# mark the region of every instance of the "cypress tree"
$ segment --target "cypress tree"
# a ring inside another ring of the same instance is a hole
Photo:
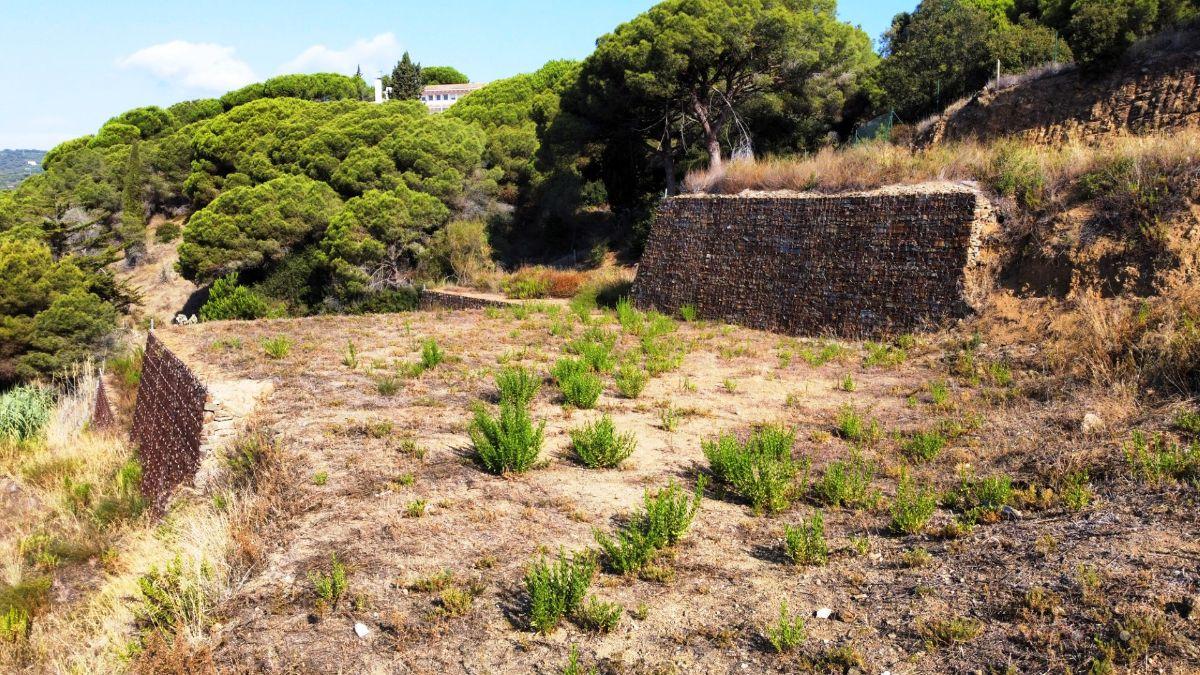
[[[385,84],[392,88],[391,100],[414,100],[418,99],[424,87],[421,64],[412,62],[409,52],[404,52],[401,61],[397,63]]]
[[[146,238],[146,209],[142,195],[146,179],[144,167],[140,159],[139,143],[135,141],[131,147],[125,170],[122,198],[122,214],[118,232],[118,236],[125,248],[127,263],[132,266],[145,250]]]

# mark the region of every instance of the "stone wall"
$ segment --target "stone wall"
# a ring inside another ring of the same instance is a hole
[[[423,310],[443,309],[454,310],[481,309],[492,307],[507,307],[514,303],[504,300],[459,292],[425,289],[420,292],[418,303],[418,309]]]
[[[161,509],[177,486],[192,479],[200,465],[200,451],[208,392],[203,384],[184,363],[162,344],[152,332],[148,335],[131,431],[131,439],[137,447],[138,456],[143,468],[142,495],[157,508]]]
[[[1036,143],[1059,143],[1071,140],[1086,142],[1112,135],[1137,134],[1200,126],[1200,32],[1192,31],[1164,39],[1162,44],[1136,51],[1112,72],[1095,76],[1072,69],[995,91],[986,90],[950,109],[946,115],[936,119],[920,134],[919,145],[956,140],[984,140],[1007,136],[1017,136]]]
[[[750,193],[738,196],[681,196],[665,201],[654,223],[632,292],[636,305],[672,313],[685,304],[694,306],[701,317],[791,334],[856,336],[912,330],[969,313],[985,294],[992,274],[982,255],[981,241],[994,226],[990,204],[973,190],[960,185],[941,183],[852,194]]]

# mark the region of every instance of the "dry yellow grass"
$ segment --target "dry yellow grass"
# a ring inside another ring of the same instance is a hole
[[[753,161],[730,162],[722,170],[694,172],[686,177],[685,186],[688,191],[732,194],[747,190],[791,190],[830,192],[871,189],[894,184],[911,184],[936,180],[977,180],[992,189],[1001,188],[1007,163],[1017,154],[1031,174],[1038,176],[1050,191],[1072,185],[1081,175],[1112,162],[1114,158],[1126,157],[1141,165],[1151,161],[1161,165],[1194,164],[1200,154],[1200,129],[1187,129],[1167,135],[1125,136],[1108,138],[1097,144],[1068,143],[1053,147],[1026,145],[1016,141],[1004,140],[989,144],[951,143],[916,149],[879,142],[859,144],[839,149],[828,147],[804,157],[771,157]]]

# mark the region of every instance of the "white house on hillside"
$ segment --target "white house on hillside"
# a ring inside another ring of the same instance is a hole
[[[425,87],[419,99],[434,113],[444,112],[462,97],[484,87],[487,83],[466,83],[462,84],[432,85]],[[375,103],[381,103],[390,99],[391,90],[383,86],[382,79],[376,79],[374,83],[375,93]]]

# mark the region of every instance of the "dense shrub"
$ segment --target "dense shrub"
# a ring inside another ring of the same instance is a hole
[[[542,633],[550,633],[557,627],[561,620],[579,607],[591,583],[596,570],[595,558],[588,552],[577,553],[569,557],[561,550],[556,561],[550,562],[543,558],[532,564],[526,574],[525,583],[529,603],[528,608],[531,628]]]
[[[210,289],[208,299],[201,308],[199,316],[202,321],[239,320],[254,320],[267,316],[269,308],[266,300],[250,289],[238,284],[236,273],[231,273],[216,280]]]
[[[756,511],[779,511],[785,509],[790,503],[795,491],[795,477],[801,465],[792,458],[792,450],[795,440],[795,432],[776,426],[766,426],[753,432],[744,443],[731,434],[724,434],[715,440],[703,442],[703,450],[715,478],[728,490],[750,503]]]
[[[567,404],[583,409],[590,409],[595,406],[603,390],[603,384],[599,377],[592,372],[590,368],[583,360],[575,359],[560,359],[552,371],[554,377]]]
[[[702,477],[697,483],[694,493],[690,495],[674,482],[667,487],[654,493],[648,490],[644,493],[642,510],[632,516],[624,527],[619,529],[614,538],[598,530],[594,530],[594,536],[603,553],[606,566],[617,574],[630,574],[639,571],[652,561],[658,550],[677,544],[690,527],[700,506],[704,488],[704,481]]]
[[[632,433],[618,433],[611,417],[606,414],[599,419],[569,432],[574,452],[582,463],[592,468],[612,468],[617,466],[631,455],[636,447],[636,439]]]
[[[512,366],[504,368],[496,374],[495,380],[499,395],[500,402],[524,408],[529,406],[542,386],[542,378],[520,366]]]
[[[520,473],[527,471],[535,465],[542,446],[545,421],[534,426],[527,408],[507,402],[501,404],[499,418],[493,417],[481,404],[476,407],[473,421],[469,429],[469,434],[475,448],[477,458],[486,470],[497,475],[511,472]]]

